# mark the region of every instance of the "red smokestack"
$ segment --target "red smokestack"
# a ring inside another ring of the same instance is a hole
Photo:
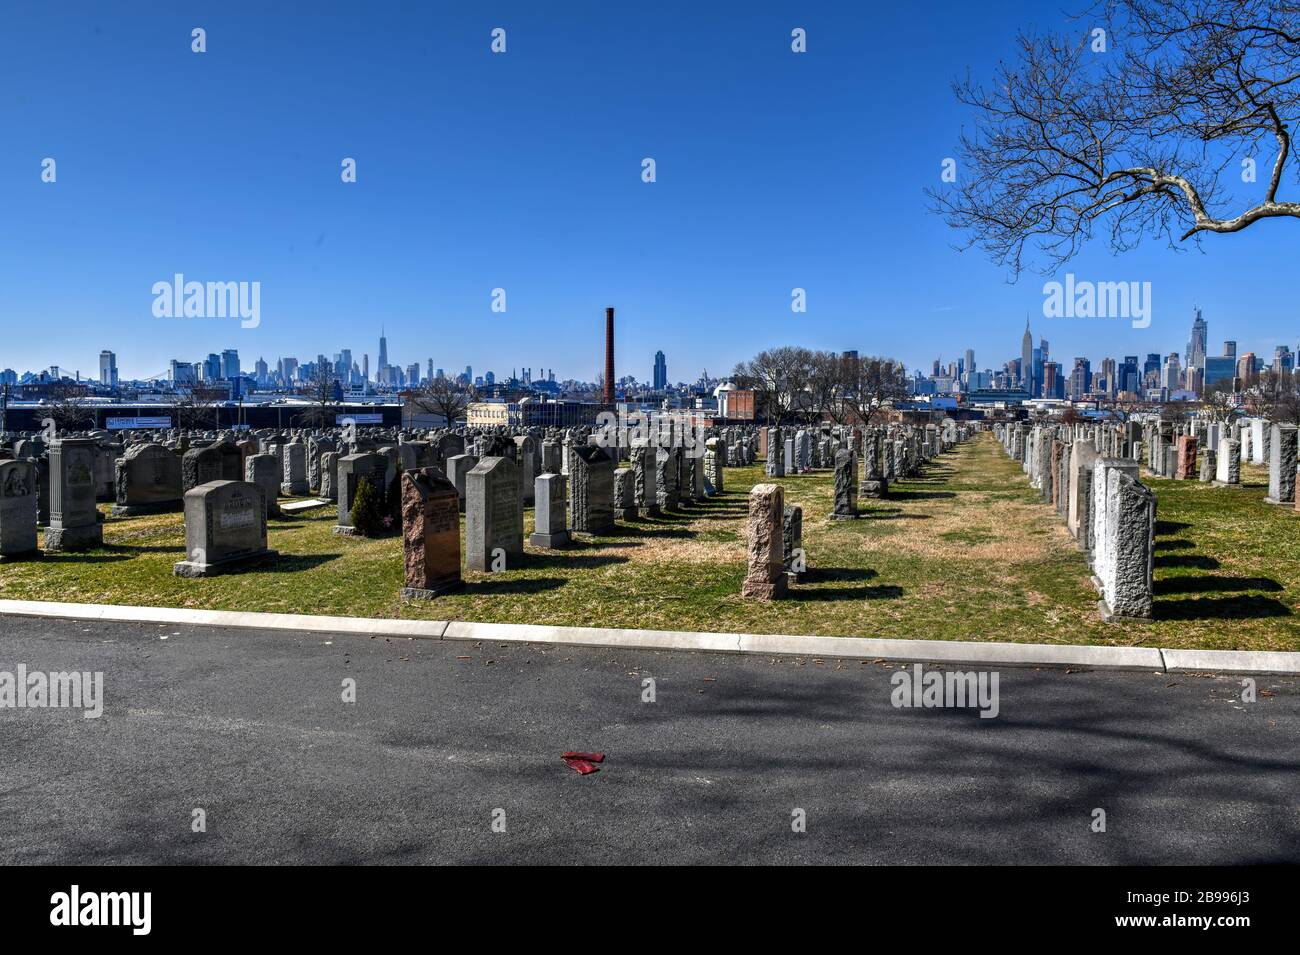
[[[606,310],[605,335],[605,364],[604,403],[612,407],[615,401],[614,382],[614,308],[609,306]]]

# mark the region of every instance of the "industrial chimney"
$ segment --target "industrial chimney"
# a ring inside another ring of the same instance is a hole
[[[615,404],[614,378],[614,307],[607,307],[605,319],[605,343],[604,404],[611,407]]]

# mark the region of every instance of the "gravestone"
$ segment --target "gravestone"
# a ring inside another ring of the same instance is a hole
[[[1100,549],[1094,563],[1102,598],[1099,608],[1104,621],[1119,618],[1143,621],[1152,620],[1154,539],[1156,497],[1127,467],[1099,467],[1096,472],[1105,482],[1104,515],[1100,524],[1105,541],[1105,550]]]
[[[96,506],[95,470],[96,442],[88,438],[62,438],[51,441],[49,454],[50,474],[50,522],[45,533],[45,549],[47,553],[90,550],[102,546],[102,526]]]
[[[466,475],[466,565],[469,570],[486,572],[505,568],[523,556],[523,510],[518,483],[517,466],[507,457],[491,456],[480,460]]]
[[[39,555],[37,533],[38,502],[36,465],[34,459],[22,459],[0,461],[0,558],[19,558]]]
[[[848,449],[842,448],[835,454],[834,475],[834,507],[831,516],[831,520],[844,520],[857,519],[860,515],[857,504],[857,464],[856,455]]]
[[[284,446],[282,462],[282,483],[279,491],[286,496],[302,496],[310,492],[307,471],[307,447],[296,440]]]
[[[1216,461],[1217,469],[1216,478],[1213,483],[1216,486],[1237,486],[1240,482],[1240,474],[1241,454],[1238,440],[1231,438],[1221,439],[1221,449]]]
[[[1199,477],[1200,483],[1209,483],[1213,481],[1217,472],[1217,450],[1214,448],[1207,447],[1201,455],[1201,460]]]
[[[1266,502],[1274,504],[1293,504],[1295,500],[1295,481],[1297,465],[1297,430],[1294,425],[1274,423],[1271,428],[1269,447],[1269,487]]]
[[[629,521],[637,519],[637,509],[635,503],[635,477],[633,469],[629,467],[616,468],[614,472],[613,495],[613,507],[615,518],[619,520]]]
[[[673,449],[659,448],[655,450],[655,487],[658,506],[662,509],[677,509],[679,504],[678,487],[678,471],[677,462]]]
[[[783,561],[786,574],[790,582],[800,582],[804,577],[807,569],[802,547],[802,508],[796,504],[783,508]]]
[[[174,452],[161,445],[149,443],[133,445],[115,462],[116,481],[115,486],[116,503],[112,510],[113,516],[131,516],[179,511],[183,507],[182,461]]]
[[[281,487],[282,467],[275,455],[259,453],[249,456],[245,461],[245,481],[257,485],[262,491],[265,498],[268,518],[279,517],[281,512],[278,502],[278,497]]]
[[[545,473],[535,478],[535,530],[529,537],[529,543],[536,547],[553,549],[567,546],[571,542],[566,526],[566,476],[558,473]]]
[[[525,435],[514,437],[517,451],[516,460],[519,468],[521,483],[521,491],[525,505],[534,504],[536,453],[536,444],[530,436]]]
[[[742,597],[766,601],[785,595],[788,586],[784,562],[784,509],[783,488],[774,484],[757,484],[750,490],[746,531],[747,549],[747,572],[742,588]]]
[[[616,528],[613,503],[614,489],[614,471],[613,462],[602,448],[589,445],[576,447],[570,457],[570,526],[573,531],[597,535],[610,533]]]
[[[472,454],[457,454],[445,459],[445,472],[448,479],[456,488],[459,496],[461,509],[465,509],[466,475],[477,465],[478,459]]]
[[[404,582],[401,595],[408,598],[427,599],[461,588],[459,498],[455,486],[445,478],[438,468],[404,470],[401,480],[401,509],[403,534]]]
[[[318,491],[320,497],[328,501],[336,502],[338,498],[337,487],[337,473],[339,453],[334,451],[323,451],[320,457],[320,469]]]
[[[262,489],[257,485],[242,481],[217,480],[196,487],[186,493],[184,505],[187,559],[173,565],[173,575],[185,577],[205,577],[242,567],[254,561],[277,556],[267,546],[266,502]]]
[[[631,448],[631,459],[634,475],[634,504],[642,516],[659,516],[660,510],[658,499],[656,479],[658,470],[656,449],[649,446],[639,446]]]
[[[358,534],[352,518],[352,510],[359,484],[362,479],[368,480],[381,501],[387,492],[385,483],[390,462],[385,455],[373,452],[360,452],[339,457],[337,469],[338,523],[333,529],[336,534],[350,536]]]
[[[766,444],[765,473],[767,477],[783,477],[785,473],[784,466],[785,453],[784,448],[784,441],[781,430],[777,427],[764,430]]]

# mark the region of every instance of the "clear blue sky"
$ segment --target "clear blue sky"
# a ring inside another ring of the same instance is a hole
[[[928,212],[922,189],[935,183],[964,121],[949,82],[967,69],[988,77],[1019,26],[1062,27],[1054,4],[1028,3],[557,3],[38,3],[10,0],[0,17],[0,125],[1,366],[22,370],[54,364],[94,376],[100,348],[115,349],[124,378],[162,373],[171,357],[190,360],[233,346],[244,362],[350,349],[375,361],[380,325],[387,327],[390,361],[506,374],[525,365],[594,381],[602,361],[603,306],[618,307],[618,372],[649,379],[654,350],[666,351],[672,381],[725,371],[763,346],[791,344],[892,355],[915,367],[974,348],[980,369],[1018,355],[1026,311],[1058,361],[1184,349],[1195,303],[1204,307],[1213,355],[1227,336],[1264,355],[1300,336],[1295,279],[1300,226],[1271,221],[1180,256],[1155,243],[1115,259],[1099,244],[1070,267],[1082,279],[1152,281],[1155,319],[1145,331],[1118,320],[1042,319],[1042,278],[1029,274],[1016,283],[976,252],[954,252],[956,237]],[[262,282],[261,327],[243,330],[233,320],[153,318],[151,286],[178,271],[193,279]],[[507,29],[507,54],[489,52],[491,28]],[[356,158],[359,182],[340,183],[342,157]],[[790,52],[791,28],[807,29],[808,53]],[[192,27],[207,29],[208,53],[190,52]],[[791,313],[790,290],[807,289],[808,313]],[[40,182],[40,161],[57,159],[58,183]],[[506,288],[508,312],[490,311],[492,288]],[[641,182],[642,157],[656,159],[658,182]]]

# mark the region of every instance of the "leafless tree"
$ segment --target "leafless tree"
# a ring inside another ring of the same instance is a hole
[[[784,346],[762,351],[751,360],[739,363],[734,369],[732,377],[740,387],[751,388],[755,391],[757,410],[770,424],[778,426],[790,412],[795,396],[805,389],[810,371],[810,352],[806,349],[793,346]]]
[[[892,359],[880,357],[867,357],[840,363],[844,377],[841,400],[844,410],[845,419],[851,423],[859,423],[864,426],[870,426],[881,413],[895,402],[906,398],[908,391],[906,372],[903,364]]]
[[[438,376],[429,380],[409,398],[411,404],[421,412],[445,418],[449,425],[466,416],[469,405],[477,399],[477,393],[473,385],[462,385],[444,376]]]
[[[169,406],[174,426],[183,430],[210,430],[216,427],[218,401],[223,397],[222,393],[200,387],[195,387],[188,391],[175,392]]]
[[[1147,235],[1174,246],[1207,233],[1235,233],[1267,218],[1300,218],[1300,202],[1279,199],[1284,177],[1300,179],[1300,162],[1293,154],[1292,132],[1300,111],[1300,0],[1103,0],[1076,18],[1080,34],[1072,37],[1025,34],[1018,37],[1018,62],[1002,65],[987,87],[968,77],[953,86],[959,100],[976,111],[975,128],[960,139],[955,184],[928,191],[934,209],[1000,264],[1020,273],[1028,250],[1044,255],[1047,271],[1056,270],[1100,230],[1116,253],[1134,247]],[[1261,162],[1251,198],[1242,202],[1236,175],[1247,184],[1257,156]]]
[[[1246,393],[1246,401],[1255,414],[1274,422],[1300,425],[1300,382],[1293,373],[1285,370],[1268,369],[1260,373]]]
[[[334,425],[336,408],[339,403],[336,394],[336,382],[332,371],[326,367],[318,367],[305,392],[305,396],[310,402],[309,406],[296,417],[296,424],[300,427],[324,429]]]
[[[96,418],[94,409],[87,400],[87,390],[84,386],[68,383],[57,383],[49,389],[45,415],[53,420],[56,428],[59,432],[72,432],[95,427]]]

